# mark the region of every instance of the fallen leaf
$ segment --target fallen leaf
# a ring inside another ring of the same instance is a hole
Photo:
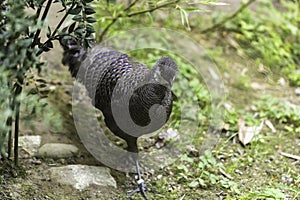
[[[244,145],[245,145],[251,142],[253,139],[255,135],[259,134],[259,133],[263,127],[264,121],[263,123],[263,120],[259,126],[246,126],[243,118],[240,118],[238,122],[239,131],[238,134],[240,142]]]
[[[266,120],[265,123],[268,128],[270,128],[273,133],[276,133],[276,129],[275,128],[271,122],[272,121]]]

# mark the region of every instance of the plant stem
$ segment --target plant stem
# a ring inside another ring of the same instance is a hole
[[[112,19],[111,23],[108,24],[101,33],[101,35],[99,37],[99,42],[101,42],[102,41],[104,36],[112,25],[116,22],[118,18],[113,18],[115,19]]]
[[[143,14],[145,13],[152,12],[158,9],[169,6],[170,5],[178,3],[181,0],[175,0],[171,2],[167,2],[158,6],[153,8],[140,11],[133,12],[126,15],[125,16],[127,17],[131,17],[137,15]]]
[[[18,148],[19,126],[20,108],[20,100],[15,99],[21,96],[20,95],[22,91],[23,80],[24,80],[22,76],[21,78],[19,78],[17,83],[15,84],[16,86],[15,95],[14,93],[15,111],[15,127],[14,138],[15,136],[14,145],[14,160],[15,166],[18,166]]]
[[[130,8],[131,8],[140,0],[136,0],[132,2],[128,7],[123,10],[126,11],[130,10]]]
[[[38,8],[36,14],[36,20],[37,18],[37,21],[40,16],[41,11],[43,6],[42,6],[45,1],[41,2],[38,6]]]
[[[112,25],[117,21],[119,17],[117,17],[122,15],[120,13],[118,16],[112,19],[111,23],[106,26],[99,37],[99,41],[101,42],[102,41],[104,36]],[[128,7],[123,10],[126,11],[130,10],[130,8],[131,8],[140,0],[135,0],[135,1],[131,3]]]
[[[117,16],[111,19],[113,21],[106,26],[102,32],[99,37],[99,41],[101,42],[102,41],[104,36],[112,25],[120,18],[125,17],[131,17],[133,16],[147,13],[152,12],[158,9],[169,6],[170,5],[178,3],[181,0],[175,0],[171,2],[167,2],[158,6],[153,8],[140,11],[138,11],[126,14],[119,13]],[[133,6],[136,4],[138,0],[136,0],[126,8],[122,11],[127,11]]]
[[[9,127],[8,134],[8,158],[10,158],[12,154],[12,122],[13,120],[12,115],[8,117],[6,123],[7,127]],[[10,95],[9,100],[9,106],[13,114],[14,107],[13,100],[12,102],[12,98]]]
[[[48,0],[46,7],[42,16],[41,21],[44,21],[46,18],[49,11],[50,7],[52,3],[52,0]],[[37,42],[41,31],[41,28],[39,28],[36,32],[34,36],[34,37],[31,47],[33,48],[36,44],[37,46]]]
[[[51,36],[52,37],[54,37],[56,33],[59,29],[69,14],[70,10],[72,10],[73,9],[75,5],[75,1],[74,0],[71,6],[63,17],[60,21],[58,25],[56,27]]]
[[[231,15],[223,19],[223,20],[216,24],[211,27],[201,31],[199,32],[203,34],[206,33],[211,32],[215,30],[220,28],[221,27],[228,21],[233,19],[234,18],[240,13],[254,2],[257,0],[249,0],[248,2],[244,4],[235,12]]]
[[[65,20],[69,14],[70,10],[72,10],[73,9],[75,5],[75,1],[74,0],[71,6],[60,21],[58,25],[57,25],[55,29],[51,35],[41,46],[41,47],[37,53],[37,57],[38,56],[43,53],[43,46],[47,44],[47,43],[55,38],[55,35]]]

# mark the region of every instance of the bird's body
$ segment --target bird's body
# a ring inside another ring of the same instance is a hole
[[[63,45],[64,51],[63,64],[69,65],[69,69],[72,75],[78,79],[84,84],[95,107],[102,111],[107,126],[113,133],[126,141],[128,146],[126,150],[136,153],[138,152],[137,143],[137,138],[141,136],[155,131],[162,127],[169,118],[172,108],[172,96],[171,86],[177,72],[178,68],[175,62],[170,57],[164,57],[157,61],[154,67],[150,69],[127,55],[106,47],[96,46],[86,51],[78,45],[72,40]]]

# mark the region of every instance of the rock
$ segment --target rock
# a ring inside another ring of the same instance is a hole
[[[91,166],[83,165],[66,165],[68,166],[58,167],[54,167],[50,168],[51,179],[63,184],[66,184],[71,185],[75,188],[79,190],[82,190],[86,188],[91,185],[104,186],[110,186],[115,188],[117,187],[116,182],[112,176],[110,174],[110,169],[106,167]]]
[[[165,141],[170,141],[171,139],[175,139],[178,135],[179,134],[177,130],[173,130],[172,128],[167,129],[169,130],[159,133],[158,138]]]
[[[78,153],[78,148],[75,146],[70,144],[56,143],[47,143],[45,144],[39,148],[37,155],[39,157],[58,158],[65,158],[72,157]]]
[[[265,88],[266,87],[261,84],[256,82],[252,82],[250,86],[251,86],[252,89],[257,90],[264,90]]]
[[[300,96],[300,88],[299,87],[295,89],[295,94],[298,96]]]
[[[39,148],[41,144],[41,136],[35,135],[31,135],[29,136],[20,136],[19,139],[19,143],[20,149],[21,149],[31,156],[35,156],[38,151]]]

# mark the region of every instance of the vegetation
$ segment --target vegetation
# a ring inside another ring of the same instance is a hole
[[[180,134],[191,142],[182,148],[180,154],[174,163],[155,172],[146,178],[151,183],[151,187],[158,191],[158,199],[298,199],[300,195],[299,157],[300,109],[297,95],[294,91],[300,84],[300,33],[299,29],[300,11],[300,0],[251,0],[240,5],[230,14],[217,10],[234,6],[215,1],[200,1],[196,3],[184,0],[148,1],[131,0],[129,4],[103,1],[58,1],[64,6],[65,20],[73,21],[67,27],[60,23],[54,31],[47,27],[44,16],[48,9],[41,11],[42,6],[52,1],[29,1],[14,3],[8,0],[1,4],[0,40],[4,47],[0,52],[1,61],[0,76],[0,109],[2,114],[0,118],[0,144],[2,156],[4,153],[4,143],[8,140],[8,153],[11,154],[11,124],[18,124],[20,102],[25,106],[21,110],[21,120],[32,122],[39,116],[43,117],[43,123],[49,123],[53,131],[60,131],[66,122],[62,120],[67,112],[61,110],[67,103],[57,106],[50,103],[57,97],[51,89],[50,77],[56,79],[62,77],[50,73],[49,77],[38,73],[46,65],[39,60],[42,52],[51,50],[52,42],[63,36],[76,38],[86,46],[91,45],[94,33],[97,43],[121,34],[130,29],[148,27],[162,27],[183,32],[205,47],[211,63],[215,62],[219,67],[226,90],[226,94],[217,105],[213,105],[211,93],[202,76],[188,59],[176,54],[157,49],[140,49],[129,52],[132,56],[150,66],[163,55],[172,56],[180,66],[178,75],[174,84],[174,92],[178,99],[175,103],[169,127],[180,130]],[[247,145],[239,143],[239,135],[242,130],[241,119],[247,127],[257,127],[263,124],[262,128]],[[114,173],[120,187],[109,198],[126,199],[125,191],[130,187],[118,172]],[[213,111],[222,109],[223,124],[212,124]],[[8,177],[1,174],[6,171],[7,165],[0,167],[0,186],[8,183]],[[52,198],[66,198],[73,195],[73,191],[62,195],[42,192]],[[22,191],[30,196],[35,190],[25,183]],[[36,11],[35,15],[29,16],[23,11],[25,7],[31,7]],[[23,99],[20,95],[24,83],[28,84],[25,91],[29,98]],[[47,40],[41,43],[40,30],[47,30]],[[91,194],[75,192],[77,198],[90,198]],[[188,113],[183,113],[182,108],[186,105],[192,105]],[[197,125],[195,133],[191,131],[191,126]],[[207,144],[212,139],[218,140],[212,142]],[[133,199],[141,199],[138,195]],[[36,126],[32,123],[28,126]]]
[[[58,12],[64,12],[66,13],[53,31],[48,25],[46,35],[47,39],[42,43],[40,35],[46,20],[50,8],[52,4],[52,0],[47,1],[46,8],[42,11],[45,1],[38,1],[32,0],[15,2],[10,0],[6,1],[1,1],[1,19],[0,40],[2,48],[0,54],[1,62],[1,70],[0,83],[4,86],[1,90],[0,108],[4,115],[1,115],[0,144],[1,156],[6,158],[4,144],[6,136],[8,135],[8,157],[11,157],[12,139],[12,124],[14,121],[14,132],[15,140],[14,147],[15,164],[18,165],[18,142],[21,95],[24,83],[35,82],[37,86],[35,93],[43,93],[38,89],[45,87],[45,80],[41,79],[34,79],[33,69],[40,73],[43,63],[39,58],[42,53],[50,50],[53,46],[53,41],[62,38],[75,37],[85,45],[90,45],[93,40],[92,34],[94,31],[91,24],[96,20],[91,16],[95,11],[88,4],[91,0],[61,2],[63,9]],[[62,28],[62,24],[69,15],[74,15],[73,19],[75,22],[68,26]],[[35,10],[35,15],[30,15],[25,12],[25,8],[30,8]]]

